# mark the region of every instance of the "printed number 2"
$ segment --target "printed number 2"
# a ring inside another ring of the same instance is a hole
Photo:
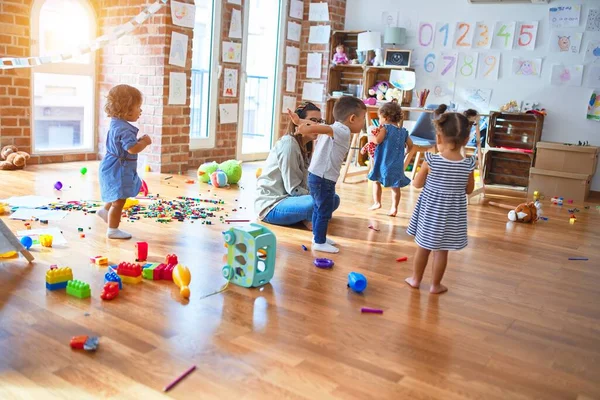
[[[524,47],[530,45],[533,39],[533,36],[532,32],[525,31],[528,30],[532,30],[535,28],[533,25],[527,24],[523,24],[525,25],[521,25],[518,40],[518,45]],[[522,40],[526,37],[526,41]]]
[[[469,47],[472,45],[469,43],[464,42],[464,40],[471,28],[470,24],[464,23],[460,23],[458,29],[460,30],[464,28],[465,28],[465,30],[457,40],[455,45],[462,47]]]
[[[511,33],[507,31],[508,26],[504,25],[503,24],[497,34],[497,36],[502,37],[504,37],[504,47],[507,48],[509,47],[510,41],[512,41],[512,37]]]

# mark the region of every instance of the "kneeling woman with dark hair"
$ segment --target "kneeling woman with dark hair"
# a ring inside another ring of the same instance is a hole
[[[297,135],[295,125],[290,121],[287,132],[275,145],[271,150],[265,162],[262,172],[257,181],[257,197],[255,201],[255,210],[259,219],[270,224],[283,225],[292,225],[302,222],[310,229],[313,210],[313,200],[309,193],[307,182],[309,159],[307,144],[312,142],[316,137]],[[300,119],[310,120],[317,123],[323,123],[321,116],[321,111],[314,103],[306,102],[295,110]],[[335,199],[334,210],[338,208],[340,203],[339,195]]]

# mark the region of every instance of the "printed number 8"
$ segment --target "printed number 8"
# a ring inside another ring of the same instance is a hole
[[[436,57],[434,53],[430,53],[425,57],[424,62],[424,68],[426,72],[430,73],[434,71],[435,67],[435,61]]]
[[[464,63],[460,70],[461,75],[465,76],[466,77],[470,76],[474,73],[474,69],[473,64],[474,60],[472,56],[465,56],[464,61]],[[464,71],[465,67],[468,67],[469,71],[469,73],[465,73]]]

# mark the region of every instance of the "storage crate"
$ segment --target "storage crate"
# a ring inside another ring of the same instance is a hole
[[[568,145],[550,142],[538,142],[535,161],[535,168],[547,170],[557,171],[580,174],[594,175],[596,171],[600,148],[593,146],[584,146]]]
[[[536,114],[491,112],[488,130],[488,143],[490,147],[502,147],[534,150],[537,142],[540,140],[543,126],[544,116]]]
[[[488,149],[485,156],[484,177],[484,181],[486,185],[496,185],[506,187],[512,187],[515,189],[525,191],[528,186],[529,180],[529,174],[532,158],[531,154],[508,151],[496,150]]]
[[[572,200],[575,202],[582,202],[586,200],[590,192],[591,176],[587,174],[579,174],[553,171],[536,168],[531,168],[529,184],[528,196],[533,197],[534,191],[537,191],[547,199],[554,197],[563,197],[565,201]]]

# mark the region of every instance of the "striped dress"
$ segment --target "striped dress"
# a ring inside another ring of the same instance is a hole
[[[466,188],[470,174],[475,168],[476,162],[474,157],[468,158],[458,161],[450,161],[438,154],[426,153],[425,159],[429,166],[429,172],[422,192],[418,200],[407,230],[408,234],[415,236],[415,241],[420,247],[430,250],[459,250],[467,246],[467,205]]]

